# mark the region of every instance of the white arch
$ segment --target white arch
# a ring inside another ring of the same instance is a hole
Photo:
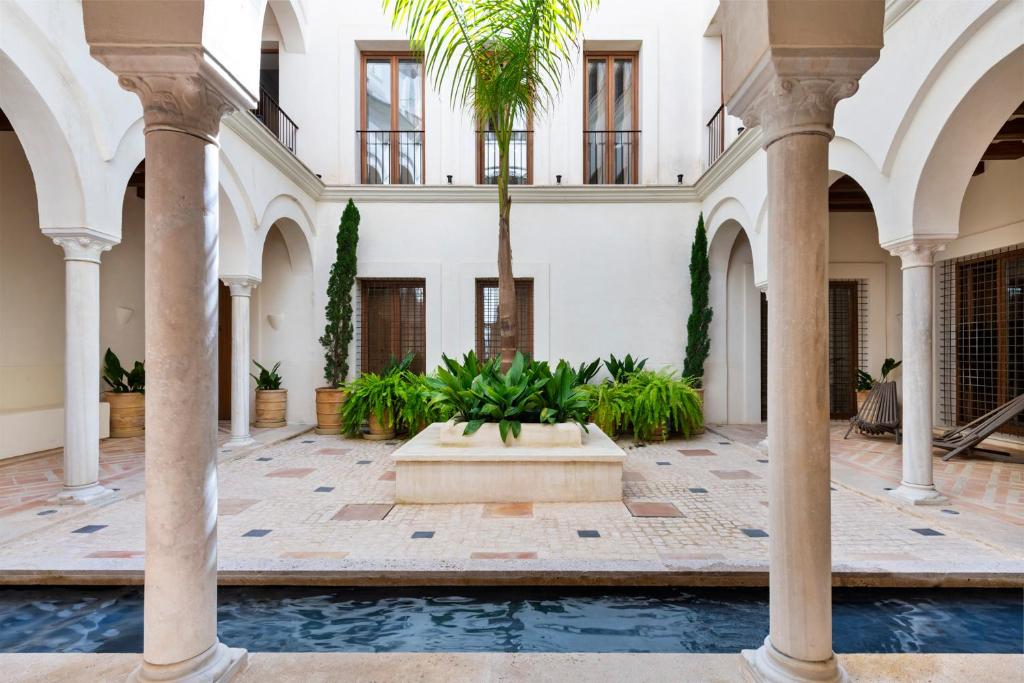
[[[958,234],[959,207],[973,170],[994,134],[1024,97],[1024,58],[1021,28],[1024,23],[1024,3],[996,3],[991,11],[985,13],[952,46],[922,89],[901,126],[903,135],[895,140],[888,156],[889,193],[892,203],[890,214],[879,225],[880,239],[884,245],[916,234],[952,238]]]
[[[888,179],[884,176],[864,149],[854,141],[844,137],[836,136],[829,146],[829,170],[849,177],[856,181],[868,196],[878,225],[893,225],[895,221],[891,200],[891,192],[888,186]],[[830,179],[830,184],[835,181]]]
[[[284,50],[288,52],[304,54],[307,48],[306,43],[306,27],[305,16],[301,5],[295,0],[269,0],[269,8],[273,13],[281,33]],[[265,14],[266,8],[265,4],[263,11]]]
[[[305,243],[305,251],[311,254],[315,235],[314,223],[306,210],[294,196],[287,194],[280,194],[271,199],[268,203],[259,222],[256,238],[258,249],[254,251],[252,265],[257,268],[262,268],[262,253],[267,234],[273,225],[285,219],[295,226]]]

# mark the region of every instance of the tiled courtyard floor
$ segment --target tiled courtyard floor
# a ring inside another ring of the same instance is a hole
[[[767,457],[718,428],[696,439],[639,447],[620,440],[627,453],[623,503],[464,505],[394,505],[394,472],[390,455],[401,442],[372,442],[308,434],[220,459],[219,561],[225,581],[293,582],[296,573],[323,582],[421,580],[439,582],[452,571],[482,574],[480,581],[512,580],[516,572],[547,576],[549,580],[583,580],[597,572],[658,575],[650,581],[662,582],[667,574],[763,572],[768,564]],[[886,499],[884,488],[898,483],[899,450],[892,442],[859,437],[845,442],[834,438],[833,559],[837,572],[850,574],[950,576],[959,572],[1021,575],[1024,544],[1024,466],[965,460],[949,469],[948,482],[964,482],[946,507],[908,509]],[[0,517],[0,577],[7,581],[82,580],[84,576],[137,579],[143,564],[143,507],[139,449],[132,462],[128,445],[104,444],[105,473],[118,461],[125,469],[121,474],[125,499],[103,507],[64,508],[48,505],[45,497],[10,505]],[[26,461],[0,466],[0,477],[13,482],[18,475],[4,470],[25,468]]]

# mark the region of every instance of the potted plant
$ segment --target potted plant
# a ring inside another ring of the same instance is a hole
[[[144,363],[135,361],[132,371],[126,371],[122,366],[117,355],[109,348],[105,352],[102,378],[111,389],[103,394],[103,398],[110,406],[110,437],[116,438],[142,436],[145,430],[145,398],[144,394],[145,378]]]
[[[343,384],[348,376],[348,353],[353,334],[352,312],[352,292],[356,278],[358,230],[361,215],[350,198],[342,215],[337,237],[336,258],[331,270],[327,289],[328,301],[325,310],[327,322],[323,336],[319,340],[325,351],[325,363],[324,374],[327,385],[316,389],[317,434],[339,434],[341,430],[341,409],[347,394]]]
[[[250,374],[256,382],[255,419],[254,426],[258,428],[271,428],[282,427],[286,425],[287,402],[287,390],[281,388],[282,379],[277,371],[281,363],[279,361],[269,370],[254,359],[253,363],[260,369],[260,375]]]
[[[643,371],[648,358],[641,358],[634,359],[629,353],[622,359],[617,359],[613,354],[609,354],[609,358],[604,363],[613,381],[617,383],[623,383],[628,382],[631,377],[637,373]]]
[[[443,406],[432,401],[432,391],[425,375],[413,373],[407,370],[402,373],[401,381],[398,386],[399,407],[397,420],[398,428],[413,436],[434,422],[444,422],[451,418],[451,412]]]
[[[691,247],[691,255],[689,268],[690,276],[691,310],[687,323],[687,342],[682,376],[689,379],[700,400],[703,405],[703,385],[704,365],[710,350],[709,325],[713,316],[713,311],[709,304],[710,271],[709,267],[707,237],[702,212],[699,217],[694,241]],[[703,420],[695,433],[704,433]]]
[[[584,388],[589,397],[590,420],[608,436],[614,438],[625,428],[632,400],[631,387],[628,383],[617,383],[609,381],[594,385],[585,385]]]
[[[363,438],[370,440],[385,440],[394,438],[396,431],[396,419],[401,407],[401,388],[402,378],[400,373],[389,373],[381,374],[366,372],[348,385],[348,396],[341,409],[342,429],[345,434],[356,436],[362,434]],[[364,421],[368,427],[368,433],[361,432]]]
[[[902,361],[897,361],[892,358],[886,358],[881,368],[879,380],[875,380],[869,373],[859,369],[857,370],[856,387],[856,397],[858,412],[865,401],[870,390],[878,383],[886,382],[888,375],[902,364]]]
[[[644,371],[635,375],[630,380],[632,401],[629,412],[629,420],[633,427],[635,438],[641,441],[665,440],[670,432],[676,432],[687,438],[696,432],[703,422],[701,401],[690,380],[676,378],[673,372],[663,370],[659,372]]]

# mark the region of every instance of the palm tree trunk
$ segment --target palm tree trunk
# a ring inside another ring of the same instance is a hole
[[[517,312],[516,295],[512,265],[512,255],[510,235],[510,219],[511,201],[508,188],[509,172],[508,144],[499,144],[499,173],[498,178],[499,212],[498,253],[499,332],[502,370],[507,371],[513,361],[517,348]]]

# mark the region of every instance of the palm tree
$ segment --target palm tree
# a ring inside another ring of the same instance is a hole
[[[391,11],[393,26],[405,28],[414,49],[422,54],[425,68],[437,86],[448,85],[453,105],[471,108],[478,122],[489,124],[498,150],[498,272],[500,345],[503,369],[509,368],[517,349],[517,315],[510,235],[509,151],[516,120],[531,120],[532,114],[545,111],[556,99],[566,67],[570,66],[578,49],[578,38],[584,13],[596,5],[599,0],[382,0],[386,11]]]

